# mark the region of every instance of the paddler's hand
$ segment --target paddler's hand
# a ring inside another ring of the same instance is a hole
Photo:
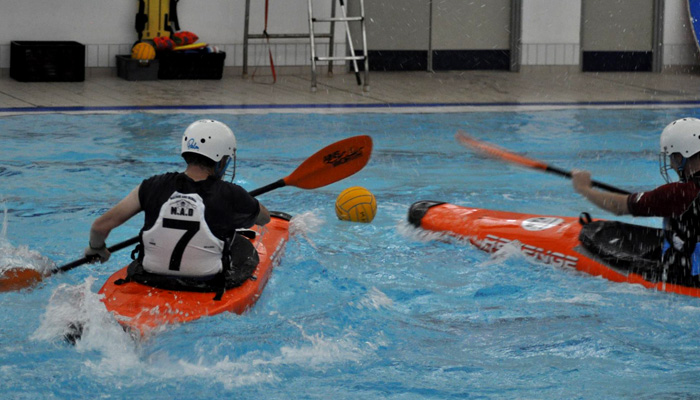
[[[101,263],[108,261],[111,255],[111,254],[107,248],[106,243],[103,243],[101,247],[93,247],[91,243],[85,249],[84,253],[86,258],[92,259]]]
[[[571,174],[572,176],[572,186],[576,192],[584,195],[588,191],[592,188],[591,174],[589,171],[581,170],[573,170]]]

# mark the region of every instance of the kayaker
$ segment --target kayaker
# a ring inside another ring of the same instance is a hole
[[[224,284],[222,279],[235,280],[248,279],[257,264],[257,254],[248,240],[237,234],[237,229],[267,224],[271,219],[268,210],[240,186],[222,179],[232,161],[235,177],[236,151],[236,138],[231,129],[223,123],[215,120],[198,120],[187,127],[181,140],[181,154],[187,165],[183,173],[174,172],[153,176],[145,180],[116,205],[94,221],[91,227],[88,247],[84,251],[86,257],[97,256],[100,262],[105,262],[111,257],[105,242],[111,231],[139,212],[144,211],[144,224],[141,230],[137,258],[129,269],[129,280],[135,275],[147,278],[156,283],[164,276],[166,283],[176,277],[177,284],[200,286],[207,290],[207,281],[219,287]],[[230,266],[231,262],[246,264]]]
[[[700,214],[700,200],[697,196],[700,192],[700,120],[695,118],[681,118],[667,125],[660,135],[660,154],[659,158],[661,174],[667,183],[649,191],[634,193],[627,195],[598,190],[592,187],[590,171],[572,170],[572,182],[574,190],[582,195],[595,205],[616,215],[630,214],[634,216],[664,217],[664,240],[662,252],[662,261],[669,275],[668,280],[686,284],[698,284],[700,272]],[[668,175],[668,170],[675,170],[680,180],[674,183]]]

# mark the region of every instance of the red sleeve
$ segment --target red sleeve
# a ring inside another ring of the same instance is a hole
[[[645,192],[634,193],[628,196],[628,208],[631,214],[635,216],[668,217],[677,217],[684,212],[698,195],[699,190],[697,185],[693,182],[681,183],[680,181],[663,185],[653,190]]]

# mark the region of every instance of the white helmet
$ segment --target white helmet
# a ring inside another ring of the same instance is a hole
[[[193,153],[200,154],[218,163],[224,156],[235,157],[236,147],[236,139],[234,133],[228,126],[221,122],[209,119],[199,120],[189,125],[184,132],[181,149],[181,154],[188,153]]]
[[[683,158],[676,167],[682,182],[684,181],[683,168],[684,168],[688,158],[700,152],[700,119],[694,118],[683,118],[674,121],[665,127],[660,136],[660,162],[661,174],[667,182],[671,181],[668,176],[668,171],[674,168],[670,161],[672,154],[678,153]]]

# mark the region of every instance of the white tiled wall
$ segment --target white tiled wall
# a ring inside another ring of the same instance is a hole
[[[549,44],[523,44],[521,50],[521,65],[579,65],[580,53],[580,45],[577,43],[571,43]]]

